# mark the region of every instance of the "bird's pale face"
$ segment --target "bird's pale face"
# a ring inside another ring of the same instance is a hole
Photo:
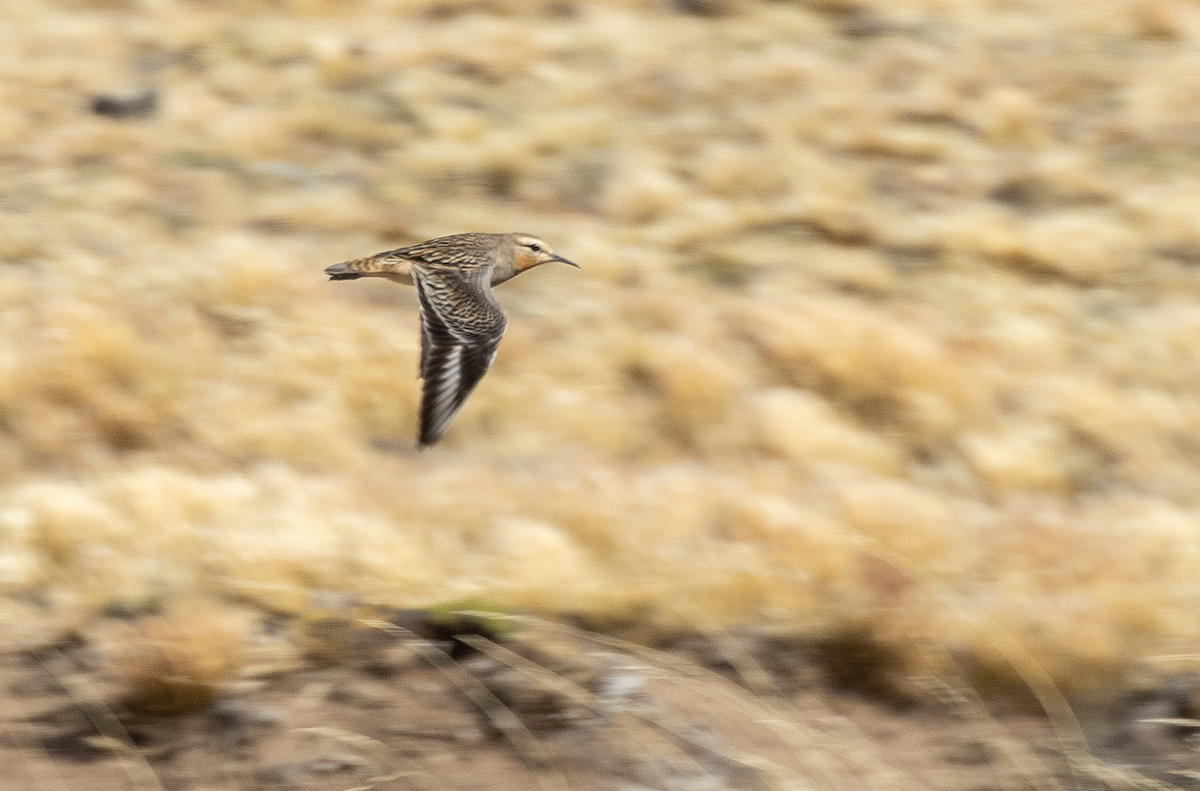
[[[514,271],[519,273],[543,264],[553,262],[564,263],[578,268],[578,265],[555,254],[545,242],[535,237],[524,234],[515,234],[514,239],[515,250],[514,255]]]

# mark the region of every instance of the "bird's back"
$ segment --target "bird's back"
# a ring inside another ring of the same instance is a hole
[[[494,265],[497,259],[497,251],[501,246],[504,237],[511,234],[465,233],[441,237],[391,251],[391,255],[418,263],[441,267],[449,267],[463,269],[479,269]]]

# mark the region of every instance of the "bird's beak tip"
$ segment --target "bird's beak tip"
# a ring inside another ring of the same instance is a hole
[[[341,280],[356,279],[360,277],[360,273],[349,271],[346,270],[345,262],[341,262],[325,268],[324,273],[329,276],[330,280]]]
[[[581,268],[579,265],[571,261],[560,256],[555,255],[554,260],[571,266],[577,268]]]

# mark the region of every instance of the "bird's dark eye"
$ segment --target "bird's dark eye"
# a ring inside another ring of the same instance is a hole
[[[540,244],[536,243],[528,243],[528,248],[535,252],[541,252],[542,248]]]

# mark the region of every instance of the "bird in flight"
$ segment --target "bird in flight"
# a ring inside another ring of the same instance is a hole
[[[541,264],[556,262],[579,266],[553,252],[544,241],[523,233],[465,233],[441,237],[366,257],[333,264],[324,270],[333,281],[378,276],[417,287],[421,328],[420,376],[423,380],[420,414],[419,447],[429,446],[440,438],[493,361],[507,321],[492,292],[492,287]]]

